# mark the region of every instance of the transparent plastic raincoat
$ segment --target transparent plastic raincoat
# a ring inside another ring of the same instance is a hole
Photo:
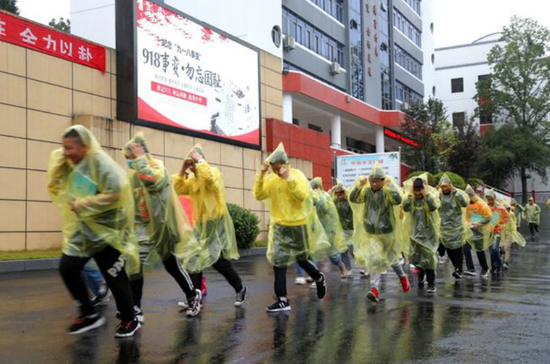
[[[381,189],[374,191],[371,187],[369,180],[363,180],[364,177],[358,179],[352,187],[349,196],[350,204],[353,210],[354,232],[353,236],[354,250],[354,256],[357,263],[364,267],[371,273],[380,273],[396,263],[401,257],[403,249],[401,237],[401,225],[398,219],[399,215],[399,206],[402,202],[401,190],[391,176],[385,175],[381,167],[376,163],[368,179],[378,179],[384,181]],[[365,181],[365,185],[361,185],[361,181]]]
[[[66,130],[65,134],[72,130],[77,132],[81,140],[87,148],[86,157],[76,165],[63,155],[63,148],[57,149],[51,153],[48,168],[48,189],[53,201],[61,210],[63,225],[63,254],[82,258],[91,257],[109,246],[121,252],[127,259],[126,270],[129,275],[139,272],[139,253],[134,231],[134,205],[131,187],[125,172],[108,154],[103,151],[95,138],[89,130],[80,125],[75,125]],[[72,201],[76,201],[76,212],[71,211],[70,205]]]
[[[331,245],[331,249],[327,254],[331,256],[347,251],[346,237],[341,226],[338,212],[330,195],[324,191],[321,177],[315,177],[310,183],[311,187],[313,190],[313,202],[317,212],[318,217]]]
[[[528,203],[525,207],[524,210],[524,216],[528,223],[537,224],[535,225],[540,225],[540,216],[541,208],[535,203],[532,204],[532,205]]]
[[[492,211],[485,201],[478,197],[473,189],[468,185],[466,189],[466,192],[470,198],[470,202],[466,209],[466,220],[469,230],[467,239],[467,243],[471,246],[474,251],[478,252],[487,250],[491,242],[492,228]],[[476,225],[480,226],[477,230],[473,229]]]
[[[501,241],[505,247],[510,247],[513,243],[517,243],[519,245],[523,247],[526,245],[526,241],[522,235],[518,232],[516,220],[517,218],[512,207],[508,203],[504,202],[503,206],[508,212],[510,218],[503,228],[501,236]]]
[[[170,176],[162,161],[155,159],[150,155],[143,134],[138,134],[122,149],[125,157],[132,156],[131,144],[135,143],[142,146],[146,154],[138,158],[128,160],[129,171],[128,176],[133,189],[135,205],[135,231],[140,247],[141,257],[146,256],[142,264],[146,267],[152,267],[174,255],[181,260],[184,264],[192,267],[198,263],[196,260],[200,253],[199,245],[193,234],[192,228],[185,214],[170,180]]]
[[[202,158],[196,165],[197,174],[190,171],[172,175],[173,185],[178,195],[185,195],[191,198],[195,223],[193,232],[200,246],[200,255],[191,262],[187,263],[186,267],[191,273],[199,272],[211,266],[219,260],[221,256],[228,260],[237,260],[239,256],[234,226],[227,208],[226,201],[225,189],[221,173],[218,169],[210,165]],[[200,146],[194,146],[190,153],[194,151],[204,158],[204,154]]]
[[[289,172],[290,177],[286,180],[271,171],[263,173],[258,170],[253,190],[253,194],[256,199],[265,203],[271,212],[268,240],[267,260],[276,267],[285,267],[294,263],[296,259],[306,259],[311,256],[315,260],[324,259],[330,249],[330,243],[320,223],[313,203],[312,192],[307,179],[302,172],[291,167],[287,156],[281,143],[275,151],[265,160],[269,163],[285,165]]]
[[[454,250],[463,246],[466,240],[468,232],[468,227],[466,221],[466,208],[469,202],[469,197],[464,191],[457,189],[445,195],[440,189],[439,193],[440,205],[439,211],[441,224],[440,233],[441,233],[440,240],[443,245],[448,249]],[[440,185],[451,185],[451,181],[445,173],[440,180]]]
[[[343,185],[339,183],[331,189],[330,193],[332,197],[337,210],[340,222],[346,238],[346,242],[348,246],[354,245],[352,239],[354,230],[353,215],[353,211],[350,204],[349,199],[349,193]],[[345,198],[341,199],[336,196],[337,192],[342,192],[345,194]]]
[[[403,225],[403,240],[408,243],[405,255],[410,263],[422,269],[436,269],[438,264],[436,253],[439,245],[440,233],[440,225],[439,208],[440,204],[438,192],[436,189],[428,185],[428,179],[426,174],[409,179],[404,184],[404,191],[407,195],[402,207],[404,212]],[[425,196],[421,199],[417,199],[413,194],[413,183],[416,178],[422,178],[427,189]]]
[[[517,230],[521,227],[521,222],[524,217],[524,208],[522,205],[518,204],[516,200],[512,198],[510,203],[514,213],[515,214]]]

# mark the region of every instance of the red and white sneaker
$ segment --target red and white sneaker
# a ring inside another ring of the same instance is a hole
[[[411,287],[409,280],[407,276],[405,276],[400,278],[400,284],[401,282],[403,292],[405,292],[405,293],[410,291]]]
[[[378,289],[374,288],[370,288],[372,289],[367,293],[367,298],[373,302],[379,302],[379,293]]]

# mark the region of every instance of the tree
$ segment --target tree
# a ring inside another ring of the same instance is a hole
[[[467,180],[476,175],[478,161],[482,148],[481,138],[479,134],[479,128],[477,124],[472,118],[462,123],[455,125],[454,126],[453,130],[455,138],[455,142],[449,156],[448,165],[450,171],[455,173]]]
[[[67,33],[70,33],[71,29],[71,23],[69,19],[65,21],[63,17],[60,17],[59,22],[54,19],[51,20],[48,25],[54,28]]]
[[[10,12],[14,14],[19,15],[20,13],[20,11],[17,5],[17,0],[0,0],[0,9]]]
[[[415,170],[421,170],[436,174],[447,167],[452,148],[455,142],[451,124],[447,121],[446,110],[442,102],[437,99],[430,99],[425,103],[412,103],[405,111],[405,119],[401,126],[402,132],[404,136],[415,141],[421,145],[419,147],[405,146],[402,151],[403,161]]]
[[[488,169],[486,174],[492,174],[490,161],[499,162],[505,159],[509,163],[506,168],[510,171],[509,175],[520,175],[524,202],[527,196],[527,181],[530,172],[535,172],[546,179],[546,171],[550,164],[550,124],[548,117],[550,110],[550,60],[547,56],[550,52],[550,31],[533,20],[513,17],[510,24],[503,29],[501,40],[504,44],[494,46],[487,57],[492,70],[489,79],[478,82],[476,98],[479,106],[477,114],[485,113],[492,116],[497,128],[508,126],[503,131],[497,130],[489,136],[484,149],[482,164]],[[500,171],[490,178],[506,174]],[[512,145],[517,149],[507,149]]]

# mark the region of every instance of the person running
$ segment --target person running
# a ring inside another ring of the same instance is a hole
[[[513,210],[516,220],[516,226],[518,230],[519,230],[521,226],[521,222],[524,217],[524,207],[520,204],[518,204],[516,200],[512,197],[510,204],[510,205]]]
[[[463,250],[468,270],[464,274],[475,277],[476,272],[471,253],[472,248],[475,251],[481,268],[480,276],[487,279],[489,268],[487,262],[485,251],[489,248],[491,230],[490,225],[492,214],[491,210],[487,204],[476,194],[472,187],[468,185],[465,191],[468,194],[470,201],[466,209],[466,220],[469,230],[467,240]]]
[[[347,278],[347,269],[341,258],[341,253],[347,250],[346,238],[340,223],[340,221],[336,207],[330,195],[324,191],[322,179],[319,176],[310,181],[310,185],[313,190],[313,202],[317,212],[317,214],[331,245],[329,256],[330,261],[339,268],[342,280],[343,279]]]
[[[402,202],[402,196],[399,188],[393,179],[385,174],[381,166],[376,162],[368,178],[360,177],[355,183],[350,193],[349,200],[354,212],[354,253],[356,262],[365,268],[366,272],[370,273],[370,282],[371,288],[367,295],[369,300],[377,303],[380,299],[380,287],[381,275],[390,265],[400,280],[403,292],[408,292],[410,288],[409,280],[403,268],[401,236],[400,235],[400,225],[397,219],[399,215],[399,206]]]
[[[512,245],[515,243],[522,247],[526,245],[526,242],[522,235],[518,233],[517,228],[517,218],[515,214],[514,207],[504,201],[503,206],[507,211],[510,217],[510,219],[506,224],[503,229],[502,234],[502,242],[504,254],[504,261],[503,266],[504,270],[508,270],[510,268],[511,252]]]
[[[469,197],[465,192],[455,187],[448,176],[445,173],[440,180],[439,186],[440,192],[439,196],[440,200],[440,207],[439,211],[441,224],[440,232],[441,236],[440,240],[455,269],[452,276],[456,279],[461,279],[463,272],[463,246],[465,243],[467,228],[465,217],[465,210],[469,202]]]
[[[348,192],[344,185],[339,183],[331,189],[331,194],[338,213],[339,219],[346,238],[347,250],[341,253],[341,258],[347,269],[347,276],[351,279],[353,276],[353,267],[350,259],[354,256],[353,247],[353,241],[352,239],[354,230],[353,215],[353,211],[348,200]]]
[[[493,229],[491,237],[491,243],[489,247],[491,259],[491,273],[503,273],[503,264],[500,252],[501,238],[502,230],[510,220],[510,216],[504,207],[499,203],[497,203],[497,198],[495,193],[492,189],[486,194],[487,205],[491,208]]]
[[[253,190],[254,197],[259,201],[264,201],[269,208],[271,215],[268,238],[267,260],[273,265],[274,273],[274,288],[277,301],[266,308],[268,312],[286,311],[291,309],[286,288],[286,277],[287,267],[296,261],[316,283],[317,297],[323,300],[327,290],[325,277],[309,259],[310,255],[313,259],[321,259],[331,247],[318,219],[313,203],[312,192],[307,179],[302,172],[290,166],[288,157],[281,142],[276,149],[265,161],[261,169],[257,173]]]
[[[195,287],[201,287],[202,279],[202,271],[211,266],[220,273],[235,290],[236,297],[234,307],[240,307],[245,303],[247,292],[247,287],[243,285],[241,278],[232,265],[230,260],[237,260],[239,256],[233,223],[226,204],[225,189],[221,172],[206,161],[204,151],[200,145],[195,145],[185,159],[180,173],[172,175],[173,185],[178,195],[190,196],[193,208],[193,216],[195,221],[194,234],[200,245],[200,250],[197,256],[193,258],[193,262],[185,265],[191,273],[190,276]],[[180,306],[185,307],[184,301]]]
[[[115,337],[120,338],[133,336],[140,328],[140,323],[136,320],[133,305],[132,294],[127,273],[135,273],[139,268],[139,254],[133,226],[134,212],[133,198],[130,184],[124,171],[101,147],[90,131],[81,125],[75,125],[65,130],[62,140],[63,147],[52,152],[48,168],[48,189],[53,201],[61,210],[63,222],[63,251],[59,266],[60,273],[65,284],[74,299],[78,301],[80,314],[68,330],[68,334],[80,334],[96,328],[104,324],[106,320],[91,302],[82,274],[83,268],[91,258],[95,260],[110,290],[115,298],[121,321],[116,330]]]
[[[427,280],[428,288],[426,292],[432,294],[436,293],[436,271],[438,263],[437,255],[437,251],[439,243],[439,232],[440,226],[438,209],[439,207],[439,201],[436,190],[427,184],[427,175],[409,180],[404,184],[404,188],[408,193],[402,207],[405,214],[403,222],[403,233],[404,239],[407,239],[408,260],[419,270],[418,277],[419,288],[423,288],[425,280]]]
[[[199,315],[201,307],[201,291],[194,288],[189,275],[183,268],[179,260],[185,256],[189,257],[195,255],[199,250],[198,243],[194,237],[189,223],[170,181],[170,177],[162,161],[152,157],[147,146],[143,134],[138,134],[129,141],[122,150],[127,160],[129,180],[133,189],[135,205],[135,231],[139,242],[140,258],[140,273],[130,278],[136,316],[140,323],[144,323],[144,317],[142,309],[142,300],[144,280],[143,275],[144,268],[152,268],[158,263],[162,262],[166,270],[175,280],[186,296],[188,303],[187,317]]]
[[[538,234],[538,230],[540,223],[540,218],[541,208],[535,203],[533,198],[531,197],[528,202],[524,209],[525,218],[528,223],[532,240],[534,240]]]

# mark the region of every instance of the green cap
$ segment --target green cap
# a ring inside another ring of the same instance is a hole
[[[443,174],[440,179],[439,184],[440,186],[447,185],[452,185],[452,181],[451,180],[447,174]]]
[[[188,155],[189,157],[191,153],[194,152],[198,153],[203,158],[205,158],[205,155],[202,146],[200,144],[197,144],[189,151]]]
[[[149,150],[146,144],[145,138],[143,132],[139,132],[135,134],[135,136],[123,147],[123,151],[126,156],[130,155],[131,149],[131,144],[133,143],[141,145],[146,153],[149,153]]]
[[[384,179],[386,176],[379,162],[377,161],[374,165],[370,175],[369,174],[369,179]]]
[[[274,164],[287,164],[289,161],[288,155],[286,153],[283,143],[281,142],[275,150],[267,157],[266,162]]]

